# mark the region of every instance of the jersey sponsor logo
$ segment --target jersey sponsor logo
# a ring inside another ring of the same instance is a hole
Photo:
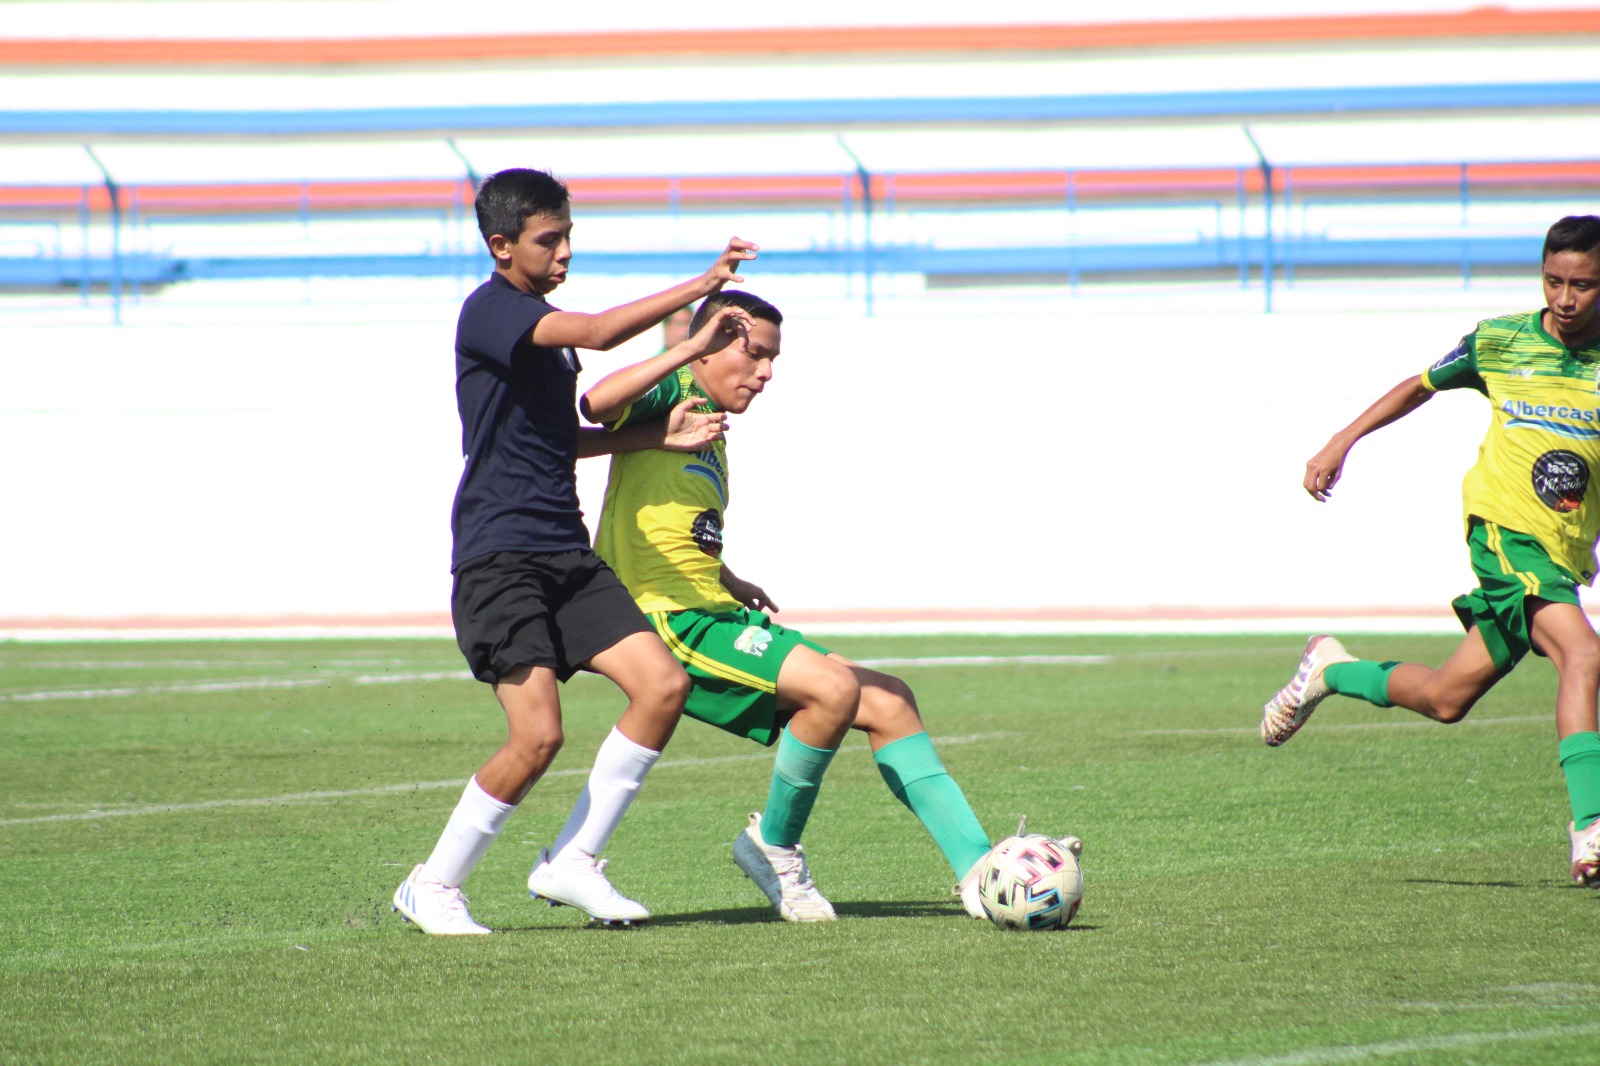
[[[757,657],[762,657],[766,649],[772,641],[771,633],[757,626],[749,626],[736,638],[733,645],[736,650]]]
[[[1458,345],[1435,362],[1429,371],[1438,371],[1462,359],[1470,357],[1471,352],[1468,339],[1464,338]]]
[[[1523,400],[1508,400],[1501,404],[1501,411],[1510,417],[1505,428],[1529,428],[1538,429],[1575,439],[1587,440],[1600,439],[1600,409],[1575,407],[1563,404],[1538,404]]]
[[[719,511],[712,509],[701,512],[692,522],[691,533],[696,543],[702,552],[714,558],[720,558],[723,548],[723,532]]]
[[[1590,476],[1589,468],[1581,457],[1569,451],[1555,450],[1542,455],[1534,462],[1532,470],[1532,486],[1540,501],[1553,510],[1564,513],[1574,512],[1581,507]]]
[[[692,457],[700,462],[685,463],[684,472],[703,478],[710,482],[715,489],[719,499],[725,507],[727,503],[726,480],[726,471],[722,458],[714,448],[694,453]]]

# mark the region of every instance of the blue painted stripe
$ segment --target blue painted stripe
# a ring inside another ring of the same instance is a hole
[[[886,124],[1024,122],[1370,112],[1540,108],[1600,107],[1600,82],[1563,82],[1240,90],[1174,93],[968,98],[866,98],[830,100],[706,101],[298,110],[135,111],[115,110],[0,110],[0,134],[305,135],[353,133],[686,126],[692,127],[826,125],[845,123]]]
[[[825,249],[762,252],[761,267],[764,274],[834,274],[863,272],[924,274],[938,276],[1238,268],[1241,262],[1260,264],[1266,248],[1258,237],[1242,242],[1235,240],[1145,244],[946,249],[899,245],[874,247],[868,255],[861,250]],[[124,257],[121,278],[130,283],[155,285],[194,280],[330,277],[487,277],[489,266],[485,253],[463,254],[202,258]],[[1422,265],[1525,266],[1538,260],[1541,236],[1490,238],[1433,238],[1274,243],[1275,262],[1306,266]],[[0,257],[0,286],[69,286],[108,283],[114,271],[109,257]],[[593,274],[687,276],[702,270],[718,248],[664,252],[584,252],[574,260],[583,272]]]
[[[1572,439],[1583,440],[1591,440],[1600,439],[1600,429],[1578,426],[1554,421],[1535,419],[1512,419],[1506,424],[1506,429],[1528,428],[1541,430]]]

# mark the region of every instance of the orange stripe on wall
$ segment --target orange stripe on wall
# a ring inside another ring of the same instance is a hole
[[[111,65],[283,65],[443,63],[473,61],[627,56],[730,56],[783,53],[790,54],[912,52],[1046,51],[1384,39],[1507,36],[1561,36],[1600,34],[1600,9],[1509,11],[1497,8],[1445,13],[1042,25],[815,28],[482,35],[442,37],[246,40],[80,40],[0,39],[0,65],[88,66]]]
[[[1242,179],[1247,193],[1261,190],[1261,172],[1253,168],[1236,168],[879,174],[873,177],[873,196],[879,200],[998,200],[1190,193],[1227,194],[1237,190]],[[139,185],[121,188],[122,206],[171,211],[257,207],[282,209],[355,207],[472,205],[473,191],[466,181],[439,180],[391,181],[352,181]],[[859,182],[854,174],[692,177],[573,178],[568,185],[579,204],[623,203],[720,202],[748,199],[830,202],[859,195]],[[1453,164],[1288,167],[1275,170],[1275,188],[1366,191],[1388,187],[1457,187],[1462,167]],[[1469,163],[1466,177],[1474,190],[1504,185],[1600,185],[1600,161]],[[0,208],[78,208],[86,200],[91,211],[106,211],[110,200],[103,185],[81,186],[0,186]]]

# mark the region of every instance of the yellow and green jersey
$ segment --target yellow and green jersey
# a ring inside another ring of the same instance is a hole
[[[727,611],[741,607],[721,583],[722,517],[727,504],[728,486],[725,443],[718,441],[695,454],[653,449],[613,455],[595,548],[631,592],[642,612],[686,610]],[[682,368],[624,411],[607,429],[664,419],[675,404],[697,390],[690,370]],[[716,410],[709,402],[697,410]]]
[[[1549,335],[1541,325],[1541,312],[1529,312],[1485,320],[1455,348],[1422,374],[1422,383],[1431,391],[1470,387],[1488,396],[1492,406],[1491,424],[1480,447],[1478,460],[1463,479],[1464,517],[1476,517],[1533,537],[1559,566],[1587,585],[1596,573],[1595,544],[1600,532],[1600,488],[1592,474],[1600,463],[1600,340],[1573,352]]]

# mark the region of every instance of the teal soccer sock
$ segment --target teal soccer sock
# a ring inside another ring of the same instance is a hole
[[[1354,662],[1335,663],[1327,667],[1323,676],[1330,690],[1338,694],[1355,697],[1379,707],[1392,707],[1387,691],[1389,674],[1400,664],[1396,662],[1378,662],[1359,660]]]
[[[926,732],[920,732],[885,745],[873,755],[879,771],[891,791],[923,824],[945,856],[957,878],[962,877],[989,849],[990,843],[962,791],[945,769]]]
[[[1578,732],[1563,738],[1559,745],[1559,759],[1568,790],[1573,823],[1576,828],[1583,829],[1600,819],[1600,734],[1593,732]]]
[[[790,847],[798,843],[813,808],[823,775],[837,749],[816,749],[795,738],[788,729],[784,729],[777,744],[777,753],[766,808],[761,821],[760,834],[763,841],[772,846]]]

